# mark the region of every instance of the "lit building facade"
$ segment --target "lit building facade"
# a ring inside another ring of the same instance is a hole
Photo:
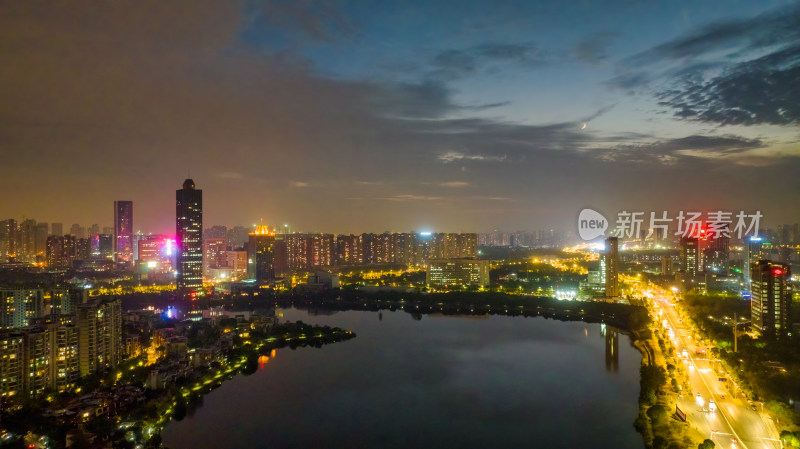
[[[114,248],[115,260],[119,265],[130,268],[133,262],[133,201],[114,201]]]
[[[100,299],[81,304],[77,308],[75,323],[78,330],[79,373],[84,376],[103,371],[108,368],[116,367],[121,358],[122,333],[121,301],[118,297],[114,299]]]
[[[72,235],[65,235],[61,236],[48,236],[46,242],[46,262],[48,267],[60,269],[64,269],[71,268],[76,257],[76,242],[78,239]]]
[[[275,280],[275,234],[268,229],[267,226],[259,225],[253,232],[249,234],[249,239],[247,245],[248,278],[256,280],[258,284],[265,284]]]
[[[426,283],[430,286],[439,287],[484,286],[489,285],[489,266],[488,261],[484,260],[468,259],[433,259],[428,261],[428,265],[426,273]]]
[[[692,237],[683,237],[680,242],[680,249],[681,267],[687,276],[693,278],[697,276],[699,271],[700,263],[699,239]]]
[[[753,329],[763,336],[769,338],[784,338],[791,335],[791,306],[792,302],[791,273],[788,265],[765,260],[760,260],[751,267],[751,322]]]
[[[744,288],[747,292],[751,291],[751,272],[752,266],[760,260],[766,258],[762,251],[763,245],[763,238],[758,236],[750,236],[744,240],[744,248],[742,272]]]
[[[605,252],[602,256],[604,260],[604,272],[605,294],[606,297],[619,297],[620,295],[618,273],[619,262],[618,243],[618,237],[608,237],[605,242]]]
[[[226,267],[227,238],[203,238],[203,256],[204,274],[209,277],[209,270],[213,269]]]
[[[75,326],[54,323],[41,326],[33,326],[18,330],[0,333],[0,393],[0,397],[37,397],[50,390],[62,392],[75,387],[80,376],[78,365],[78,335]]]
[[[192,179],[186,179],[183,184],[183,188],[176,191],[176,239],[178,247],[177,270],[177,286],[180,293],[185,295],[192,294],[202,291],[203,260],[202,209],[202,190],[196,188]]]
[[[28,326],[33,319],[42,317],[45,311],[44,296],[42,290],[36,289],[0,289],[0,330],[16,329]]]

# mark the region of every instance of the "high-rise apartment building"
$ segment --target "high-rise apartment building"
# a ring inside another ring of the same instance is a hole
[[[21,328],[29,325],[33,319],[42,317],[45,310],[45,306],[42,291],[37,289],[0,289],[0,330],[4,330]]]
[[[618,274],[619,270],[618,237],[608,237],[605,242],[605,252],[603,255],[605,262],[604,266],[605,296],[608,297],[619,297],[620,295]]]
[[[74,236],[69,234],[61,236],[49,236],[46,240],[46,262],[48,267],[56,269],[67,269],[73,267],[73,262],[76,258],[76,244],[78,239]]]
[[[114,201],[114,247],[115,261],[121,266],[128,268],[132,268],[133,258],[133,201]]]
[[[789,336],[791,332],[791,313],[792,295],[790,266],[766,260],[760,260],[751,267],[751,321],[753,329],[761,335],[768,338],[781,338]]]
[[[78,346],[80,374],[84,376],[103,371],[104,369],[116,367],[121,358],[122,327],[121,308],[121,301],[118,297],[114,299],[99,299],[80,304],[77,308],[74,322],[78,330]]]
[[[8,219],[6,220],[0,221],[0,263],[4,263],[16,259],[16,250],[18,226],[16,220],[12,219]]]
[[[71,226],[70,231],[69,233],[73,235],[77,238],[86,238],[86,229],[82,226],[76,223]]]
[[[207,277],[210,269],[225,267],[227,262],[226,258],[227,244],[227,238],[203,238],[203,259],[204,273]]]
[[[681,269],[685,272],[686,276],[693,278],[697,276],[699,271],[699,239],[691,237],[682,237],[680,243],[680,249]]]
[[[177,268],[177,286],[181,294],[195,294],[202,290],[203,261],[202,208],[202,190],[196,188],[195,183],[190,179],[186,179],[183,184],[183,188],[176,191],[176,236],[178,249]]]
[[[51,228],[50,235],[54,235],[59,236],[64,234],[63,229],[63,223],[57,222],[58,223],[53,223],[51,224]]]

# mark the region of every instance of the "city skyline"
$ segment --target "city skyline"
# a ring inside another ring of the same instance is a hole
[[[798,169],[797,50],[799,4],[776,1],[755,2],[653,2],[640,5],[537,2],[533,4],[463,2],[460,6],[325,4],[284,2],[158,5],[158,15],[137,4],[96,5],[76,3],[64,6],[33,2],[7,4],[0,18],[0,55],[6,63],[0,70],[0,143],[8,172],[0,188],[16,193],[0,205],[0,216],[34,216],[46,222],[108,223],[108,203],[122,197],[137,204],[137,227],[159,232],[170,228],[170,189],[187,171],[205,187],[207,223],[289,222],[298,228],[341,232],[425,229],[466,230],[559,228],[570,224],[582,206],[609,211],[628,209],[762,210],[768,223],[796,223],[800,190],[789,188]]]

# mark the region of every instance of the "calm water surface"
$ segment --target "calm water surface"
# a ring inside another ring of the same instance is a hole
[[[640,448],[644,445],[632,425],[637,412],[639,353],[630,346],[628,338],[594,324],[519,317],[449,317],[425,315],[418,322],[405,312],[339,312],[332,315],[310,315],[306,310],[280,310],[286,319],[343,327],[359,334],[354,340],[314,348],[282,349],[252,376],[239,375],[205,397],[203,406],[182,421],[171,423],[162,433],[165,444],[174,449],[235,448],[521,448]]]

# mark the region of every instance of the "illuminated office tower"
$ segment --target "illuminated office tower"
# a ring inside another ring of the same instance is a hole
[[[697,276],[699,269],[699,238],[684,237],[681,239],[680,246],[681,268],[686,274],[688,276],[693,278]]]
[[[465,259],[432,259],[428,261],[428,266],[426,272],[426,283],[431,286],[438,287],[459,287],[471,285],[478,286],[485,286],[489,284],[489,265],[487,260]]]
[[[183,188],[176,191],[176,242],[178,246],[177,272],[177,286],[180,294],[193,295],[202,290],[203,259],[202,210],[202,190],[196,189],[195,184],[192,179],[186,179],[183,184]]]
[[[107,259],[113,259],[113,252],[114,254],[113,245],[114,239],[112,234],[99,234],[97,237],[97,257]]]
[[[269,231],[268,227],[260,224],[253,232],[249,234],[249,239],[246,245],[247,250],[248,272],[248,277],[255,280],[260,284],[268,283],[275,279],[275,233]]]
[[[115,261],[121,266],[128,268],[132,267],[133,259],[133,205],[132,201],[114,201],[114,247]]]
[[[751,271],[753,264],[757,263],[757,261],[764,258],[762,251],[763,238],[758,236],[750,236],[744,240],[744,248],[742,272],[744,289],[749,292],[751,288]]]
[[[790,267],[787,265],[766,260],[760,260],[751,267],[751,321],[753,329],[763,336],[769,338],[780,338],[789,336],[791,331],[791,309],[792,299]]]
[[[723,231],[715,237],[714,235],[706,236],[703,241],[703,270],[708,273],[712,273],[722,275],[727,275],[729,270],[730,248],[730,239],[729,235],[723,235],[729,232],[726,225]]]
[[[616,297],[620,296],[618,276],[618,266],[619,262],[618,251],[618,237],[609,237],[606,241],[606,248],[603,256],[605,264],[604,263],[605,297]]]

